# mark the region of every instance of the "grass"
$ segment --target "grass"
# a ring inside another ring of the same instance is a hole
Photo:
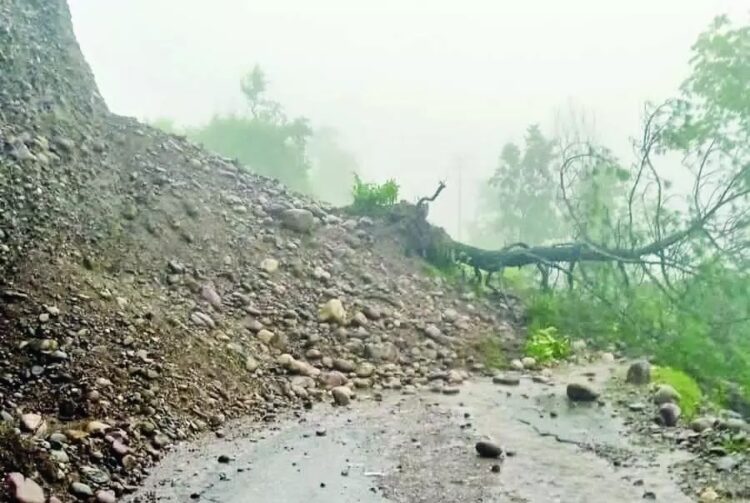
[[[690,376],[684,372],[668,367],[655,367],[652,371],[652,377],[655,384],[666,384],[671,386],[681,395],[680,404],[683,415],[686,419],[690,419],[694,418],[700,405],[703,401],[703,394],[697,382]]]

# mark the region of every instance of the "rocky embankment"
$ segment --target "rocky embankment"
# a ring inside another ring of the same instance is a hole
[[[0,363],[0,472],[6,475],[3,499],[28,503],[47,501],[112,501],[133,490],[174,444],[209,430],[220,436],[227,419],[241,417],[272,422],[283,409],[308,408],[319,401],[349,402],[360,389],[407,389],[444,386],[447,392],[466,376],[465,370],[482,368],[473,358],[473,344],[486,337],[513,348],[515,336],[498,305],[472,299],[422,274],[423,264],[404,257],[396,237],[388,238],[379,222],[342,215],[181,139],[108,113],[75,42],[65,1],[8,1],[0,3]]]

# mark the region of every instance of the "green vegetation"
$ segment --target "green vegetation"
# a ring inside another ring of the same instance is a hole
[[[652,379],[655,384],[667,384],[674,388],[680,395],[680,407],[684,416],[688,419],[694,418],[703,400],[703,394],[697,382],[691,377],[684,372],[668,367],[656,367],[652,369]]]
[[[536,126],[528,129],[524,149],[509,143],[503,150],[496,173],[487,181],[481,217],[475,226],[486,239],[476,243],[508,244],[521,239],[531,246],[552,242],[574,243],[582,250],[599,252],[599,257],[577,260],[575,254],[556,260],[535,256],[542,288],[529,281],[533,274],[499,275],[504,283],[522,296],[530,312],[528,354],[550,359],[558,350],[557,337],[590,339],[601,348],[615,346],[634,355],[651,354],[662,368],[662,377],[684,394],[686,415],[693,413],[704,391],[711,398],[721,398],[728,383],[736,383],[750,405],[750,160],[750,99],[745,87],[750,75],[750,26],[733,26],[726,17],[719,17],[692,47],[691,72],[675,97],[658,106],[648,105],[643,130],[636,141],[633,161],[619,160],[609,149],[571,133],[572,142],[546,138]],[[688,183],[673,184],[664,174],[678,172],[694,176]]]
[[[560,210],[555,204],[555,174],[552,169],[555,158],[555,140],[545,138],[538,125],[531,125],[526,132],[524,150],[511,141],[504,146],[495,172],[488,182],[481,185],[477,219],[471,231],[476,243],[493,249],[504,244],[519,242],[535,243],[564,236]]]
[[[262,69],[256,65],[242,80],[240,85],[249,113],[238,113],[214,116],[205,124],[196,127],[178,128],[173,120],[164,117],[151,121],[152,125],[170,133],[179,133],[221,155],[238,160],[247,168],[256,173],[277,179],[293,189],[308,193],[314,193],[322,199],[335,204],[345,205],[350,202],[346,181],[351,180],[358,167],[353,155],[340,146],[336,132],[328,127],[315,132],[305,117],[288,118],[281,104],[267,97],[268,82]]]
[[[368,213],[374,213],[394,205],[398,199],[399,187],[395,180],[389,180],[382,184],[370,183],[366,183],[361,180],[359,176],[355,175],[355,182],[352,189],[353,203],[353,208],[359,212]]]
[[[533,331],[527,341],[525,348],[525,354],[534,358],[540,363],[549,363],[559,361],[568,357],[571,352],[571,347],[569,339],[558,334],[557,328],[552,326],[541,329],[537,329]]]

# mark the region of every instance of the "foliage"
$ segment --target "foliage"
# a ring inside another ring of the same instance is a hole
[[[688,419],[694,418],[703,400],[703,394],[699,386],[695,380],[684,372],[668,367],[656,367],[652,369],[652,379],[655,384],[667,384],[674,388],[680,395],[680,407],[684,416]]]
[[[304,120],[276,123],[259,118],[234,115],[220,116],[216,115],[204,126],[186,130],[187,137],[225,156],[237,159],[253,171],[263,175],[278,179],[294,189],[304,191],[309,191],[308,170],[309,166],[305,151],[306,142],[311,130]]]
[[[500,369],[505,367],[507,363],[507,359],[503,351],[502,345],[499,339],[495,336],[490,335],[481,338],[477,346],[477,350],[481,357],[486,368],[491,369]]]
[[[545,363],[557,361],[567,358],[571,352],[570,339],[560,336],[556,327],[550,326],[545,328],[538,328],[532,331],[531,335],[526,343],[525,350],[525,354],[534,358],[541,363]]]
[[[532,125],[527,130],[524,140],[524,150],[510,141],[503,147],[498,166],[488,183],[481,185],[478,219],[474,229],[475,241],[481,244],[489,244],[488,240],[493,242],[492,247],[516,242],[535,243],[562,236],[562,223],[556,203],[556,185],[552,166],[555,159],[555,141],[544,137],[538,125]]]
[[[394,205],[398,201],[399,186],[392,178],[382,184],[370,183],[363,182],[359,176],[354,174],[354,185],[352,189],[353,205],[352,205],[355,210],[365,213],[371,213],[376,212]]]
[[[682,86],[679,96],[657,107],[648,107],[642,135],[634,143],[635,159],[630,163],[621,162],[606,148],[586,142],[572,144],[561,151],[560,178],[561,206],[569,222],[566,238],[601,251],[608,259],[571,264],[544,264],[552,273],[551,290],[542,292],[517,283],[514,288],[523,290],[530,317],[529,328],[534,343],[539,331],[551,326],[570,337],[592,339],[597,346],[615,346],[633,353],[652,355],[658,364],[672,369],[666,376],[687,389],[686,415],[699,400],[700,390],[690,378],[696,379],[711,397],[718,397],[728,380],[738,385],[733,389],[750,390],[750,187],[750,99],[745,87],[750,78],[750,26],[735,27],[724,17],[718,18],[693,46],[692,71]],[[675,187],[661,173],[677,169],[693,175],[692,184]],[[521,166],[519,150],[509,149],[505,154],[506,166]],[[540,234],[540,242],[554,239],[560,225]],[[551,194],[553,180],[538,192]],[[640,255],[628,255],[629,251],[649,249]]]
[[[241,80],[240,87],[249,109],[249,114],[214,115],[207,123],[197,127],[186,128],[183,133],[192,140],[224,156],[236,159],[254,172],[277,179],[296,190],[310,192],[309,174],[310,164],[307,154],[307,144],[313,132],[308,120],[304,117],[288,118],[281,105],[267,97],[267,80],[263,71],[257,65]],[[175,132],[174,122],[168,119],[159,119],[152,124],[168,132]]]

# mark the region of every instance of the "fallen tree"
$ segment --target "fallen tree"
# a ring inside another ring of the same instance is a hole
[[[666,181],[655,167],[654,153],[664,149],[666,124],[674,117],[673,103],[666,103],[652,111],[645,124],[643,137],[638,149],[640,155],[631,172],[630,182],[620,215],[607,215],[608,228],[605,239],[597,240],[588,233],[585,218],[580,211],[573,188],[576,182],[591,172],[592,166],[604,166],[615,162],[611,157],[588,144],[574,144],[563,149],[564,155],[559,170],[559,186],[565,217],[572,225],[573,242],[538,245],[517,243],[495,250],[487,250],[454,240],[443,230],[430,225],[427,221],[429,203],[435,201],[447,187],[442,181],[433,195],[419,199],[414,211],[408,211],[403,205],[394,212],[398,220],[408,216],[414,220],[403,228],[411,249],[437,265],[459,263],[472,267],[478,277],[487,272],[486,283],[493,274],[509,267],[536,266],[541,270],[545,287],[549,269],[559,269],[572,281],[573,270],[578,263],[615,263],[626,279],[633,266],[659,286],[669,289],[675,276],[688,274],[709,255],[734,263],[745,261],[748,241],[747,229],[750,225],[750,207],[747,202],[750,191],[750,165],[739,162],[745,154],[744,149],[728,150],[715,140],[683,157],[681,166],[694,174],[688,208],[678,215],[691,215],[688,219],[677,218],[674,210],[667,208]]]

